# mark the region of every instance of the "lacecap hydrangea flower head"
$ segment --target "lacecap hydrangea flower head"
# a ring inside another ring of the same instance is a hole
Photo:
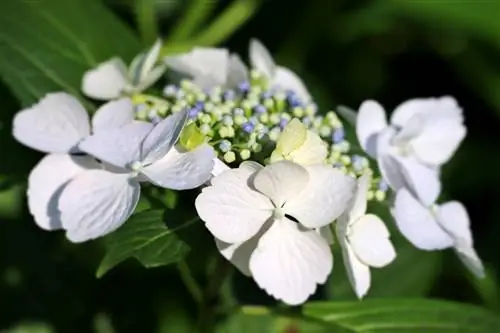
[[[348,119],[354,119],[358,142],[347,142],[347,128],[335,111],[320,111],[300,77],[291,70],[277,65],[268,50],[258,40],[251,40],[249,51],[250,68],[235,54],[221,48],[195,48],[187,53],[164,58],[160,57],[160,41],[134,59],[128,71],[122,59],[114,58],[86,72],[82,80],[82,92],[90,98],[107,101],[91,117],[76,97],[63,92],[50,93],[36,104],[19,112],[13,121],[13,135],[20,143],[48,154],[32,169],[28,182],[28,207],[37,225],[46,230],[63,229],[71,242],[83,242],[109,234],[122,226],[135,211],[143,184],[176,190],[198,189],[194,208],[212,236],[219,253],[270,295],[290,305],[302,304],[327,280],[334,266],[331,244],[339,243],[348,277],[357,296],[361,298],[370,290],[370,268],[383,268],[397,257],[386,222],[368,210],[367,201],[384,202],[389,206],[397,228],[412,244],[423,250],[454,249],[462,261],[478,276],[484,275],[481,262],[474,250],[468,215],[464,206],[457,202],[437,203],[441,191],[440,167],[451,159],[466,133],[461,109],[452,97],[414,99],[403,103],[393,112],[389,124],[382,106],[373,100],[364,102],[357,113],[350,114]],[[352,147],[358,144],[365,153],[353,153]]]

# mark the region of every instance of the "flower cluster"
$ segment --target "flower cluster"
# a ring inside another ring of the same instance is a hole
[[[453,98],[411,100],[396,108],[388,125],[383,108],[374,101],[364,102],[355,116],[358,141],[365,154],[353,153],[356,142],[348,142],[344,124],[334,111],[321,112],[299,77],[292,71],[276,64],[267,49],[257,40],[250,42],[250,69],[239,57],[225,49],[197,48],[188,53],[164,58],[160,58],[161,41],[135,58],[128,69],[121,59],[114,58],[85,73],[82,83],[84,95],[105,102],[90,119],[87,112],[75,97],[62,92],[49,94],[33,106],[19,112],[14,118],[13,135],[20,143],[48,154],[32,170],[28,183],[28,205],[37,225],[46,230],[64,229],[70,242],[81,242],[101,237],[119,228],[133,213],[138,202],[142,182],[177,191],[202,187],[195,204],[198,215],[213,236],[220,253],[273,297],[291,305],[304,303],[328,277],[334,267],[330,246],[336,238],[341,247],[349,279],[358,298],[364,297],[370,286],[370,269],[389,265],[397,257],[387,227],[379,217],[366,211],[368,200],[388,202],[399,230],[417,247],[426,251],[453,247],[467,266],[480,277],[483,273],[481,262],[474,251],[467,212],[459,202],[436,203],[440,190],[439,169],[454,153],[465,135],[461,110]],[[160,89],[153,88],[166,72],[172,81]]]

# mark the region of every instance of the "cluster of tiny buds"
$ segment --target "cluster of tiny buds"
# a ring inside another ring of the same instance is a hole
[[[265,164],[265,157],[269,156],[285,126],[293,118],[298,118],[311,130],[319,135],[329,146],[327,163],[356,178],[366,172],[371,172],[368,159],[359,155],[352,155],[350,144],[346,141],[343,124],[335,112],[329,111],[324,116],[317,114],[317,104],[302,101],[295,93],[275,87],[269,87],[263,76],[252,70],[250,81],[243,82],[234,89],[226,89],[222,87],[215,87],[209,90],[202,89],[189,80],[184,80],[178,85],[168,84],[163,91],[163,98],[143,94],[134,96],[133,100],[136,107],[136,119],[155,123],[170,114],[188,109],[188,116],[191,121],[214,148],[219,158],[229,164],[251,159]],[[375,179],[368,195],[371,200],[384,201],[386,196],[387,186],[381,186]]]

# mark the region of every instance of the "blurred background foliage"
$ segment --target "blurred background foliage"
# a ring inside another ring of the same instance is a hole
[[[468,135],[456,156],[444,169],[445,196],[463,201],[469,210],[477,250],[488,267],[488,278],[478,282],[464,270],[451,251],[429,253],[415,250],[394,231],[393,238],[399,253],[394,264],[373,274],[373,284],[367,299],[398,297],[431,297],[477,304],[499,314],[500,224],[500,155],[498,149],[500,136],[500,1],[492,0],[355,0],[50,0],[1,0],[0,8],[0,95],[2,99],[0,121],[0,330],[13,333],[88,332],[103,333],[124,332],[186,332],[192,329],[196,308],[174,267],[146,269],[133,260],[127,261],[100,279],[94,275],[104,254],[102,241],[71,245],[61,233],[48,233],[37,228],[26,209],[24,194],[27,174],[41,155],[18,144],[11,137],[11,121],[15,112],[32,103],[47,92],[62,89],[77,94],[83,71],[116,54],[128,60],[141,49],[150,45],[159,33],[165,40],[164,55],[187,50],[196,45],[227,47],[246,57],[249,38],[258,37],[276,57],[278,63],[293,69],[301,76],[324,111],[343,105],[355,108],[366,98],[376,99],[390,109],[408,98],[453,95],[464,108]],[[219,323],[220,332],[298,332],[303,328],[284,320],[274,320],[266,314],[249,318],[241,313]],[[250,279],[236,272],[222,290],[225,304],[274,304]],[[326,300],[355,300],[343,270],[339,252],[332,278],[314,298]],[[201,252],[193,252],[188,261],[197,263]],[[207,248],[214,249],[209,237],[204,240]],[[200,269],[197,277],[204,280],[204,271]],[[373,207],[386,212],[388,207]]]

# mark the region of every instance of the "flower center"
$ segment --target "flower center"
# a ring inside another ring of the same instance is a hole
[[[137,173],[141,171],[143,167],[143,164],[139,161],[135,161],[137,162],[133,162],[130,166],[130,168],[132,171]]]
[[[273,210],[273,218],[276,219],[276,220],[285,218],[286,212],[285,214],[285,210],[281,207],[278,207]]]

